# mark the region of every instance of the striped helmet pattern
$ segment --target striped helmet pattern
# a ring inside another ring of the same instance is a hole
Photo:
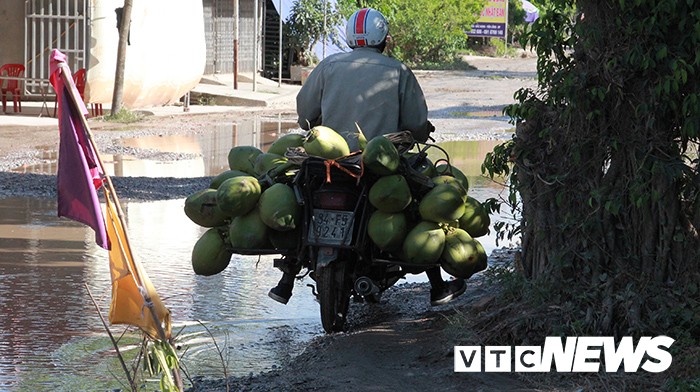
[[[352,48],[370,46],[375,46],[381,44],[385,39],[388,33],[388,25],[383,15],[377,10],[370,8],[364,8],[355,12],[350,18],[346,27],[346,40],[348,45]]]

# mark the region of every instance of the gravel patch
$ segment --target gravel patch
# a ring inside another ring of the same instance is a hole
[[[212,177],[178,178],[166,177],[162,178],[142,177],[112,177],[112,181],[116,189],[118,198],[139,201],[146,201],[176,199],[184,198],[200,190],[208,187]],[[0,198],[19,197],[44,198],[56,198],[56,176],[26,173],[0,172]]]

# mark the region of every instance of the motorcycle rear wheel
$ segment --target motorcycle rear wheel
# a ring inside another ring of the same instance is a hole
[[[316,272],[316,280],[320,305],[321,319],[324,330],[328,333],[338,332],[342,331],[346,320],[350,296],[350,289],[347,283],[347,279],[345,275],[346,263],[342,261],[335,261],[328,265],[320,268]]]

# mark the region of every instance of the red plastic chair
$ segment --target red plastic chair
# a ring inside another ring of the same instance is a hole
[[[20,80],[16,79],[3,79],[2,76],[4,75],[15,78],[24,78],[25,67],[21,64],[4,64],[0,69],[0,82],[2,97],[3,112],[6,112],[7,94],[11,93],[13,97],[13,106],[14,112],[21,112],[21,100],[22,92]]]
[[[77,89],[84,102],[84,91],[86,83],[86,71],[83,67],[73,74],[73,79]],[[93,117],[97,115],[103,115],[102,104],[100,103],[91,103],[91,113]]]

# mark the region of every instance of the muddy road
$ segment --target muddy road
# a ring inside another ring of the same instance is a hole
[[[504,107],[514,102],[513,95],[521,87],[536,87],[536,58],[529,51],[521,57],[509,58],[498,58],[467,56],[466,60],[476,69],[468,71],[414,71],[424,91],[429,110],[429,118],[436,128],[432,136],[438,141],[461,140],[507,139],[513,127],[502,113]],[[183,114],[164,116],[149,116],[140,122],[127,125],[107,122],[97,119],[90,119],[89,123],[102,152],[119,152],[119,139],[145,136],[200,132],[208,124],[264,116],[296,121],[294,96],[275,101],[269,107],[233,107],[229,110],[224,110],[220,107],[212,107],[209,114]],[[55,126],[1,126],[0,131],[0,172],[7,171],[22,165],[32,165],[46,159],[44,153],[58,148],[57,130]],[[149,151],[128,151],[138,156],[145,156]],[[174,154],[170,159],[179,159]]]
[[[191,374],[196,383],[191,390],[206,391],[244,390],[249,391],[298,391],[322,390],[339,391],[423,391],[427,390],[462,391],[545,390],[515,375],[453,373],[453,346],[478,343],[478,335],[461,327],[462,322],[498,293],[481,273],[469,280],[467,292],[452,304],[436,307],[429,306],[429,285],[422,283],[413,283],[389,289],[379,305],[352,304],[346,333],[315,337],[302,353],[270,372],[229,379],[200,379]],[[513,127],[502,114],[503,108],[513,102],[513,93],[523,87],[536,87],[536,59],[531,55],[514,58],[492,58],[468,57],[467,61],[476,68],[470,71],[415,71],[427,99],[430,118],[437,130],[434,136],[437,142],[456,140],[505,140],[511,137]],[[57,150],[56,127],[0,127],[0,197],[23,196],[46,198],[54,197],[54,179],[50,176],[24,175],[8,171],[20,166],[35,164],[47,159],[43,154],[48,150]],[[144,136],[202,132],[207,124],[260,116],[294,119],[294,100],[290,99],[267,108],[238,108],[222,113],[150,117],[136,124],[122,125],[90,120],[98,145],[108,151],[119,150],[121,139]],[[122,199],[163,198],[182,198],[201,188],[206,178],[182,179],[182,184],[146,178],[120,178],[117,185]],[[499,250],[490,255],[489,263],[507,263],[512,257],[512,250]],[[136,149],[128,153],[144,157],[151,152]],[[181,157],[174,153],[169,159],[177,160]]]
[[[406,284],[390,289],[378,305],[352,304],[345,333],[316,337],[303,352],[281,368],[260,374],[226,380],[198,379],[192,391],[224,391],[228,389],[245,391],[391,391],[395,390],[414,391],[438,390],[443,391],[461,391],[550,390],[544,386],[512,374],[454,373],[453,346],[478,344],[478,336],[462,327],[468,318],[497,294],[497,290],[489,286],[486,278],[480,274],[468,282],[467,292],[457,300],[443,306],[431,307],[429,303],[429,285],[425,283]],[[513,94],[521,87],[536,87],[536,58],[499,59],[471,57],[467,60],[477,69],[470,71],[416,71],[417,76],[424,90],[430,111],[429,116],[437,130],[434,136],[437,142],[457,140],[509,139],[513,127],[502,114],[503,108],[513,102]],[[503,249],[490,254],[489,264],[510,263],[514,250]]]

